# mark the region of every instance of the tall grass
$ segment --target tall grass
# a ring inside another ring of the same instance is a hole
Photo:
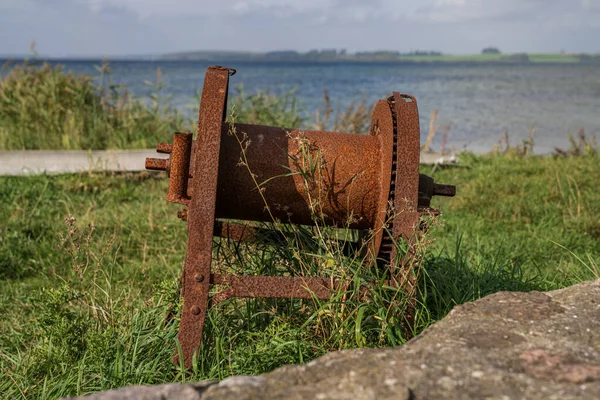
[[[297,128],[306,124],[307,119],[303,111],[297,101],[294,90],[278,95],[268,92],[260,92],[252,94],[247,94],[244,90],[243,85],[238,85],[235,90],[233,98],[229,100],[229,106],[228,115],[230,120],[234,114],[236,121],[251,124],[285,127],[286,128]]]
[[[155,146],[156,142],[169,140],[173,132],[191,126],[189,121],[170,105],[167,99],[161,95],[162,84],[159,68],[156,82],[148,82],[155,89],[148,99],[136,98],[124,87],[111,83],[110,68],[106,63],[98,68],[99,76],[78,75],[64,71],[62,66],[39,65],[25,61],[22,65],[4,65],[11,70],[0,80],[0,150],[49,149],[103,149],[126,148],[150,148]]]
[[[331,301],[274,299],[232,299],[218,305],[208,313],[202,349],[191,372],[172,364],[180,306],[178,281],[185,252],[185,225],[175,217],[176,209],[163,201],[168,181],[157,174],[129,174],[113,175],[86,173],[77,175],[0,178],[0,201],[11,206],[0,208],[0,265],[2,289],[0,295],[0,392],[8,398],[50,398],[88,393],[126,385],[223,378],[232,375],[262,373],[288,363],[306,362],[335,349],[399,345],[405,341],[402,292],[382,284],[372,286],[369,302],[355,289],[372,281],[381,282],[385,274],[345,245],[357,238],[343,228],[335,236],[317,221],[314,227],[277,226],[285,234],[242,243],[224,239],[214,239],[214,269],[224,273],[318,275],[349,279],[354,284],[338,292]],[[598,276],[598,236],[600,201],[596,188],[598,177],[597,156],[558,158],[491,156],[466,159],[472,168],[437,169],[436,178],[459,185],[459,198],[435,200],[446,213],[432,228],[419,260],[418,303],[415,312],[416,333],[447,314],[453,306],[501,290],[549,290]]]
[[[178,282],[185,253],[185,225],[175,217],[176,209],[163,201],[168,181],[158,174],[106,174],[84,173],[77,175],[0,178],[0,201],[11,206],[0,208],[0,265],[2,290],[0,296],[0,392],[8,398],[42,399],[82,394],[132,384],[150,384],[224,378],[231,375],[263,373],[284,364],[306,362],[332,350],[399,345],[407,338],[401,319],[406,306],[402,292],[381,282],[386,275],[346,245],[357,239],[351,230],[332,231],[316,221],[313,228],[270,224],[284,234],[263,237],[251,243],[215,238],[213,268],[219,272],[277,275],[317,275],[351,280],[352,285],[337,292],[332,301],[275,299],[231,299],[216,306],[208,313],[202,349],[191,372],[172,364],[180,307]],[[437,168],[435,175],[438,180],[457,184],[460,196],[452,199],[435,199],[445,214],[432,226],[419,258],[415,334],[446,315],[454,306],[502,290],[548,290],[599,277],[600,198],[596,189],[599,173],[597,156],[560,157],[462,156],[471,168]],[[369,299],[355,288],[365,286],[371,282]]]

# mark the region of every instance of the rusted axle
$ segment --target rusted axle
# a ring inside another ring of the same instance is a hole
[[[395,257],[394,241],[401,239],[408,240],[419,226],[420,213],[436,211],[429,208],[432,196],[455,196],[455,186],[436,184],[431,177],[419,174],[420,136],[417,103],[413,97],[396,93],[391,97],[376,103],[369,134],[360,135],[347,133],[299,130],[244,124],[230,125],[224,121],[230,69],[210,66],[207,71],[200,105],[197,140],[193,142],[191,133],[176,133],[173,144],[158,143],[158,153],[170,154],[169,159],[146,159],[146,169],[167,171],[170,179],[167,200],[187,206],[188,210],[179,215],[188,223],[188,247],[183,277],[183,292],[184,302],[179,333],[185,365],[189,367],[194,352],[200,345],[204,321],[209,302],[209,290],[212,283],[229,287],[213,299],[213,303],[232,297],[329,298],[333,289],[349,284],[316,278],[217,275],[211,272],[213,234],[248,237],[248,227],[216,223],[216,219],[228,219],[271,222],[275,219],[285,223],[311,225],[315,212],[326,225],[376,231],[367,248],[372,254],[392,264]],[[392,266],[391,275],[400,273]]]

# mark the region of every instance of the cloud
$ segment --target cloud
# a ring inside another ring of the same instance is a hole
[[[600,0],[581,0],[581,4],[583,9],[586,10],[593,10],[600,11]]]
[[[600,44],[593,38],[600,37],[600,0],[300,0],[235,0],[231,2],[199,0],[33,0],[0,0],[0,53],[25,52],[31,39],[36,39],[41,53],[58,54],[141,54],[200,49],[265,51],[275,49],[345,48],[352,50],[387,49],[405,51],[419,49],[449,52],[476,52],[488,45],[498,46],[505,51],[556,51],[563,48],[575,51],[599,51]]]
[[[261,11],[266,12],[280,12],[287,9],[290,15],[328,8],[332,0],[304,0],[300,1],[284,0],[242,0],[235,2],[199,0],[173,0],[168,2],[161,0],[76,0],[82,3],[88,4],[97,9],[103,6],[122,6],[134,11],[143,18],[158,16],[178,16],[191,14],[201,16],[223,16],[245,12]]]
[[[117,7],[127,9],[142,18],[191,16],[218,18],[237,17],[257,14],[281,19],[312,16],[308,20],[323,22],[339,20],[344,21],[370,21],[374,23],[409,21],[424,23],[460,23],[476,21],[552,21],[561,25],[574,24],[595,25],[598,15],[589,11],[600,11],[600,0],[419,0],[301,0],[239,0],[234,2],[199,0],[172,0],[168,2],[161,0],[59,0],[63,1],[75,1],[95,11],[99,11],[106,7]]]

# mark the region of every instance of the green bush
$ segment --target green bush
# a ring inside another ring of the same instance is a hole
[[[13,67],[0,81],[0,150],[51,149],[103,149],[126,148],[152,148],[157,142],[169,140],[173,132],[187,128],[190,122],[170,106],[167,99],[161,97],[160,69],[158,70],[156,83],[151,83],[156,89],[147,101],[135,97],[124,87],[111,84],[108,64],[100,67],[99,84],[94,84],[94,77],[63,72],[63,66],[37,65],[26,62]]]
[[[112,84],[110,77],[110,68],[107,63],[97,68],[100,76],[78,75],[65,71],[61,65],[55,66],[45,63],[41,65],[26,62],[12,67],[0,81],[0,150],[61,149],[112,149],[153,148],[157,142],[170,142],[173,132],[189,130],[194,131],[195,122],[172,107],[167,96],[162,95],[161,69],[157,70],[156,82],[145,82],[155,90],[146,98],[135,97],[125,86]],[[241,123],[309,129],[329,130],[364,133],[368,131],[373,106],[367,106],[364,97],[361,102],[354,102],[346,110],[334,109],[325,91],[323,107],[311,116],[299,106],[294,89],[279,96],[268,92],[245,93],[241,84],[229,102],[230,108],[227,115],[236,115],[236,122]],[[197,111],[198,101],[188,107]]]

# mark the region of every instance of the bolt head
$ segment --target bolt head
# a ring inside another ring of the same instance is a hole
[[[204,281],[204,275],[200,274],[195,274],[194,276],[194,280],[199,283]]]
[[[191,309],[191,311],[193,315],[197,315],[200,314],[201,310],[200,307],[196,306],[193,306]]]
[[[187,221],[188,214],[188,210],[185,208],[179,211],[178,210],[177,217],[180,219],[184,221]]]

